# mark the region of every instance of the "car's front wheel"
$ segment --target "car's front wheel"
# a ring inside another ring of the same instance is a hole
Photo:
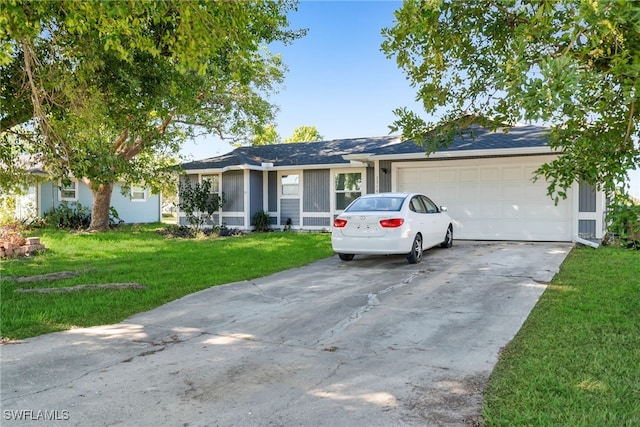
[[[410,264],[415,264],[421,261],[423,253],[422,242],[422,238],[419,233],[414,239],[411,252],[407,255],[407,259]]]
[[[344,261],[350,261],[354,258],[354,254],[347,254],[339,253],[338,255],[341,260]]]
[[[447,230],[444,241],[440,244],[440,247],[445,248],[451,248],[453,244],[453,230],[451,225],[450,225]]]

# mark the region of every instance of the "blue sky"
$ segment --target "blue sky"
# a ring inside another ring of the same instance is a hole
[[[405,106],[419,109],[414,101],[415,93],[393,60],[387,59],[379,49],[383,39],[380,33],[382,28],[392,26],[394,18],[393,12],[401,6],[401,1],[300,1],[298,11],[290,15],[291,28],[308,28],[307,35],[288,46],[271,46],[272,53],[281,53],[289,70],[285,78],[284,87],[270,100],[280,108],[276,121],[277,132],[284,139],[292,135],[294,128],[303,125],[315,126],[326,140],[345,138],[389,135],[389,126],[394,120],[392,109]],[[186,144],[182,152],[196,159],[214,156],[230,151],[233,147],[214,138],[208,138],[195,144]]]
[[[393,12],[401,6],[401,2],[388,0],[372,1],[353,1],[300,1],[297,12],[290,14],[291,28],[308,28],[307,35],[288,46],[272,46],[272,53],[281,53],[289,70],[285,78],[284,87],[270,100],[280,108],[276,121],[276,127],[282,140],[292,135],[294,127],[305,125],[315,126],[325,140],[389,135],[389,125],[394,121],[393,109],[406,106],[417,112],[423,111],[415,100],[416,89],[411,88],[403,73],[398,69],[393,59],[387,59],[379,49],[383,39],[380,32],[383,27],[393,26],[394,18]],[[197,143],[186,143],[181,153],[195,160],[225,154],[233,149],[231,145],[214,137],[199,139]],[[632,195],[640,199],[640,170],[631,173]]]

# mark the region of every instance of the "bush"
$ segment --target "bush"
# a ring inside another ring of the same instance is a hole
[[[199,183],[195,183],[193,186],[186,182],[179,184],[179,191],[181,200],[178,206],[185,214],[189,223],[194,230],[203,228],[207,221],[211,221],[213,214],[221,209],[224,203],[224,192],[219,196],[210,192],[212,184],[210,180],[206,179]]]
[[[172,238],[195,238],[194,230],[190,227],[178,225],[170,225],[161,229],[157,230],[158,233],[164,236]]]
[[[44,216],[44,220],[47,225],[59,228],[71,230],[78,230],[88,228],[91,222],[91,214],[89,208],[82,205],[76,202],[70,202],[62,201],[58,207],[50,210]],[[113,227],[123,223],[115,209],[111,206],[110,211],[110,226]]]
[[[252,224],[254,227],[254,231],[261,232],[267,232],[271,231],[271,220],[267,211],[260,211],[255,213],[252,219]]]
[[[625,247],[640,250],[640,205],[633,200],[626,194],[617,194],[614,198],[612,203],[608,207],[607,217],[609,234],[607,240]]]
[[[223,225],[218,231],[218,235],[223,237],[236,236],[241,236],[245,234],[241,231],[241,230],[233,228],[227,228]]]
[[[62,201],[57,208],[54,208],[47,212],[44,216],[47,225],[63,229],[76,230],[89,227],[91,221],[91,217],[89,209],[79,203]]]
[[[241,236],[245,234],[239,229],[231,229],[224,226],[215,226],[211,228],[206,228],[199,230],[192,227],[181,225],[170,225],[156,231],[164,236],[172,238],[185,238],[189,239],[222,236],[220,237],[237,236]]]

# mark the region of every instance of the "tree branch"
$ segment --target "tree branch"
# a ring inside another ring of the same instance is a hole
[[[175,115],[175,109],[172,109],[166,116],[161,123],[156,126],[155,129],[151,130],[144,135],[137,138],[132,145],[125,145],[126,140],[128,137],[128,130],[123,131],[123,132],[115,143],[116,151],[116,155],[128,162],[141,152],[149,142],[154,140],[156,134],[164,135],[168,127],[172,122]],[[123,135],[125,131],[127,135]]]
[[[43,109],[41,99],[39,95],[40,91],[36,86],[32,66],[36,64],[36,59],[31,47],[23,37],[22,43],[24,58],[25,70],[31,92],[31,98],[34,111],[34,115],[40,123],[44,137],[44,141],[54,153],[60,148],[64,151],[64,158],[68,161],[70,157],[66,145],[59,137],[51,125]],[[42,92],[46,94],[46,90],[42,89]]]
[[[116,154],[120,154],[119,153],[126,141],[129,135],[129,131],[128,129],[124,129],[121,133],[119,137],[114,141],[114,151]]]
[[[627,128],[623,144],[624,147],[626,147],[630,139],[633,126],[635,111],[635,100],[634,98],[631,102],[628,121],[627,126]],[[632,146],[633,148],[633,143]]]

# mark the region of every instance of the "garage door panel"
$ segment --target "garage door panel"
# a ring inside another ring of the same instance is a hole
[[[442,206],[446,206],[448,215],[453,218],[464,218],[466,219],[473,218],[475,213],[478,211],[478,204],[473,203],[451,202],[446,204],[442,204]]]
[[[502,180],[505,181],[522,181],[523,177],[521,176],[523,175],[521,167],[504,167],[502,170]]]
[[[528,227],[524,231],[527,238],[522,240],[554,241],[558,240],[558,236],[562,236],[566,230],[566,223],[562,221],[556,222],[545,220],[541,221],[527,221]]]
[[[441,182],[459,182],[457,170],[450,169],[447,169],[440,171],[438,175],[438,181]]]
[[[531,179],[534,177],[535,173],[535,171],[539,168],[539,164],[538,166],[525,165],[523,168],[525,176],[529,179]]]
[[[495,183],[486,183],[483,185],[478,185],[478,194],[481,200],[495,200],[495,195],[501,192],[500,186]]]
[[[553,202],[549,204],[541,203],[530,203],[527,209],[524,209],[524,218],[529,219],[534,219],[538,218],[541,219],[546,218],[550,220],[556,220],[563,219],[570,215],[570,211],[567,206],[563,205],[554,206]]]
[[[475,183],[464,182],[459,185],[459,192],[460,200],[468,201],[472,201],[479,200],[478,185]]]
[[[451,166],[452,162],[428,162],[424,165],[398,166],[397,178],[399,191],[413,191],[424,192],[437,203],[446,207],[454,222],[456,237],[463,239],[546,241],[571,240],[571,230],[573,206],[570,200],[560,201],[557,207],[547,193],[547,184],[543,181],[532,182],[532,173],[542,164],[542,160],[504,159],[487,159],[488,164],[483,165],[479,159],[465,161],[456,161],[456,166]]]
[[[497,221],[499,218],[508,219],[515,219],[522,218],[523,214],[523,210],[519,204],[509,203],[504,203],[500,206],[502,207],[500,216],[495,218]]]
[[[485,167],[479,169],[479,181],[490,182],[496,182],[500,180],[500,169],[495,167]]]
[[[534,199],[544,198],[548,199],[553,203],[550,197],[547,196],[547,184],[544,182],[537,181],[539,182],[529,184],[525,186],[525,197],[530,198],[536,198]]]
[[[501,217],[501,211],[502,211],[500,203],[489,203],[485,202],[480,204],[477,213],[476,217],[480,218],[484,218],[494,220]]]
[[[420,178],[423,182],[439,182],[439,178],[438,171],[434,170],[432,171],[424,171],[419,174]]]
[[[502,200],[520,200],[524,199],[524,189],[522,183],[504,183],[501,187]]]
[[[469,182],[474,183],[478,181],[478,171],[475,167],[474,169],[462,168],[459,172],[459,181],[462,182]]]
[[[435,184],[434,187],[438,187],[437,194],[433,194],[432,198],[433,198],[437,204],[441,198],[445,197],[452,200],[459,200],[459,194],[461,187],[459,184],[446,182],[439,184]]]

